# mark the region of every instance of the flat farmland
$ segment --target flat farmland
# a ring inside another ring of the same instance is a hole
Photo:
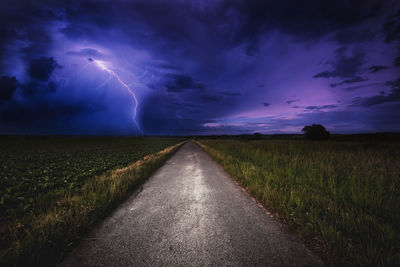
[[[27,212],[46,209],[52,200],[67,190],[73,190],[82,186],[87,180],[95,175],[111,169],[126,165],[146,155],[154,153],[177,143],[178,139],[164,138],[141,138],[119,137],[1,137],[0,142],[0,193],[1,215],[15,216]]]
[[[98,220],[129,195],[137,182],[146,178],[165,160],[172,150],[158,156],[156,153],[183,141],[185,139],[173,138],[129,137],[74,137],[52,136],[30,137],[20,136],[1,136],[0,141],[0,249],[0,256],[5,262],[23,265],[32,263],[50,265],[58,260],[66,244],[77,239]],[[130,165],[144,157],[149,158],[138,165],[119,173],[112,170]],[[43,257],[49,249],[55,254],[54,258]]]

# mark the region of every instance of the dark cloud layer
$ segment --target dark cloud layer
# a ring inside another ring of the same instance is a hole
[[[50,76],[54,70],[55,69],[61,67],[51,56],[50,58],[44,57],[39,57],[41,58],[34,59],[30,61],[28,72],[31,77],[35,79],[37,79],[41,81],[48,81]]]
[[[389,67],[378,65],[374,65],[368,68],[368,69],[371,73],[375,73],[386,69]]]
[[[359,89],[364,88],[370,87],[377,86],[377,87],[381,85],[381,83],[368,83],[370,84],[366,84],[351,86],[342,88],[343,90],[348,91],[354,91]]]
[[[0,78],[0,100],[10,100],[13,95],[13,94],[17,87],[17,81],[15,77],[12,77],[4,76]]]
[[[400,67],[400,56],[399,56],[395,58],[393,62],[394,65],[398,67]]]
[[[320,118],[333,123],[352,118],[344,116],[351,109],[377,109],[380,116],[385,116],[384,105],[392,113],[399,101],[398,77],[392,69],[400,65],[400,12],[394,0],[345,0],[331,1],[309,0],[304,1],[290,0],[273,1],[255,0],[185,1],[143,0],[123,1],[87,0],[79,1],[59,0],[17,1],[3,0],[0,4],[0,133],[25,131],[43,133],[48,132],[138,134],[132,122],[133,103],[131,93],[136,92],[138,97],[137,118],[145,134],[164,134],[211,133],[216,130],[246,132],[268,123],[264,122],[253,122],[268,113],[272,124],[291,127],[316,122],[311,120]],[[250,121],[237,123],[234,118],[246,117]],[[273,116],[295,118],[292,123]],[[369,118],[369,113],[365,112],[358,117]],[[374,116],[370,123],[378,125]],[[247,125],[240,129],[233,125]]]
[[[238,16],[238,19],[243,22],[237,29],[236,41],[247,42],[247,53],[252,54],[257,51],[259,39],[266,33],[274,29],[278,29],[285,33],[293,35],[302,40],[314,40],[332,32],[336,32],[335,39],[339,42],[358,42],[371,37],[370,33],[363,33],[358,36],[349,34],[349,32],[339,32],[345,30],[352,26],[377,15],[384,1],[360,1],[362,0],[348,1],[343,0],[335,1],[321,1],[317,0],[299,1],[286,0],[280,1],[270,1],[256,0],[254,1],[227,1],[225,4],[225,14],[229,14],[229,11]],[[351,36],[352,40],[344,35]]]
[[[338,105],[328,104],[330,105],[313,106],[293,106],[293,108],[300,109],[304,109],[310,111],[319,111],[329,109],[333,109],[338,107]]]
[[[173,92],[181,92],[186,89],[204,89],[205,87],[202,83],[198,82],[195,81],[191,76],[183,74],[169,74],[168,76],[172,81],[165,85],[168,91]]]
[[[381,93],[381,94],[369,97],[361,98],[357,98],[357,99],[353,101],[352,106],[370,107],[372,106],[381,104],[389,102],[399,102],[398,105],[400,102],[400,79],[398,79],[394,81],[390,81],[386,82],[386,85],[391,87],[391,90],[389,94]]]
[[[357,76],[356,77],[344,80],[338,83],[333,83],[329,85],[332,87],[332,88],[343,85],[348,84],[356,83],[366,81],[368,80],[361,77]]]
[[[383,30],[385,34],[385,42],[387,43],[391,43],[395,41],[400,41],[400,24],[399,22],[395,20],[393,20],[386,22],[383,26]]]
[[[385,36],[384,41],[389,44],[396,43],[398,46],[397,51],[398,49],[398,56],[394,58],[393,63],[394,66],[400,66],[400,9],[398,9],[396,13],[391,16],[387,18],[387,22],[383,24],[382,30]]]
[[[361,51],[354,49],[350,55],[346,55],[347,48],[343,47],[335,51],[336,59],[331,64],[332,69],[328,71],[323,71],[313,76],[316,78],[328,78],[332,77],[345,78],[349,78],[354,77],[360,72],[361,68],[365,62],[365,54]],[[359,78],[357,77],[347,81]]]
[[[364,29],[346,29],[342,31],[335,33],[332,39],[337,42],[343,45],[347,45],[357,43],[363,43],[371,40],[377,35],[370,29],[366,28]]]
[[[306,109],[309,110],[317,110],[330,109],[335,108],[338,106],[336,105],[324,105],[322,106],[307,106]]]
[[[83,48],[78,51],[68,51],[67,54],[70,55],[83,56],[91,58],[91,57],[95,57],[101,59],[101,58],[105,58],[105,55],[99,51],[95,49],[89,48]]]

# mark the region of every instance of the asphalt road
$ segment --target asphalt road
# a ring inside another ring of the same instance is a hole
[[[67,266],[200,266],[208,265],[239,266],[310,266],[321,265],[320,261],[298,240],[283,229],[281,225],[254,201],[194,142],[188,142],[178,151],[129,199],[87,236],[68,256],[62,265]]]

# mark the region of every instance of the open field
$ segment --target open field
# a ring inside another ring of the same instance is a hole
[[[87,236],[80,243],[66,258],[61,267],[92,266],[310,266],[321,266],[321,262],[296,238],[287,232],[241,189],[221,167],[194,142],[190,141],[185,144],[155,173],[148,179],[139,192],[122,204]]]
[[[184,139],[170,138],[89,137],[0,137],[0,178],[1,210],[0,225],[1,265],[14,262],[18,265],[32,264],[45,265],[58,261],[69,245],[78,239],[95,223],[129,195],[136,184],[142,181],[161,165],[176,148],[176,145]],[[124,166],[129,167],[111,171]],[[169,147],[170,149],[155,153]]]
[[[215,159],[243,186],[272,212],[277,214],[291,229],[297,233],[328,262],[337,264],[363,266],[400,266],[400,141],[379,141],[373,142],[339,141],[314,142],[302,140],[218,140],[203,139],[199,141],[205,150]]]

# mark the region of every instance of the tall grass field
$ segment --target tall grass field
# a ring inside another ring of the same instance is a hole
[[[334,265],[357,266],[400,266],[400,142],[394,141],[387,142],[327,141],[283,140],[222,140],[201,139],[200,144],[217,162],[270,211],[276,214],[293,231],[303,238],[313,250],[320,254],[326,262]]]
[[[97,137],[10,137],[2,136],[0,142],[0,266],[52,266],[59,262],[71,246],[81,238],[91,227],[131,194],[136,185],[142,182],[172,154],[183,140],[176,138]]]

